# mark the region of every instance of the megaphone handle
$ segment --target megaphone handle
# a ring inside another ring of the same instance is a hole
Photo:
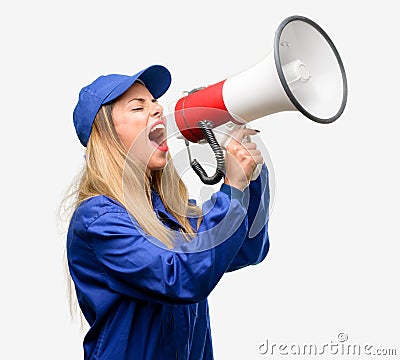
[[[225,163],[224,155],[222,149],[217,141],[213,132],[208,126],[208,121],[200,121],[198,125],[202,131],[204,136],[211,148],[215,155],[217,163],[217,168],[215,174],[209,177],[206,172],[198,161],[195,159],[190,162],[191,166],[202,182],[209,185],[213,185],[217,183],[222,179],[224,175]]]

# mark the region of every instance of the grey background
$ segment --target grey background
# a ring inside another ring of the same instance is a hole
[[[159,101],[166,106],[180,96],[181,91],[214,83],[246,69],[262,59],[271,51],[274,31],[285,17],[296,14],[311,18],[328,32],[341,54],[349,80],[349,100],[344,115],[332,125],[318,125],[296,112],[274,114],[253,122],[271,156],[276,176],[276,196],[270,222],[271,249],[268,258],[260,265],[225,275],[210,297],[211,319],[216,359],[261,359],[258,346],[267,339],[275,343],[331,343],[341,331],[348,334],[350,342],[399,349],[399,201],[400,194],[398,102],[399,71],[398,22],[394,1],[368,2],[331,1],[271,2],[249,0],[245,2],[218,1],[185,2],[83,1],[53,2],[40,0],[8,3],[2,10],[0,23],[2,44],[1,73],[2,129],[0,147],[2,166],[2,249],[0,256],[2,292],[1,321],[2,335],[1,358],[82,359],[82,337],[78,323],[70,323],[63,279],[62,256],[65,241],[64,228],[56,219],[56,210],[64,192],[82,163],[83,150],[74,133],[71,114],[80,88],[101,74],[114,73],[132,74],[149,64],[160,63],[171,69],[173,80],[170,91]]]

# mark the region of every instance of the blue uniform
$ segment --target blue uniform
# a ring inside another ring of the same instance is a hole
[[[67,236],[67,253],[70,273],[74,282],[80,307],[90,326],[84,340],[84,359],[130,360],[213,359],[212,344],[207,298],[225,272],[256,264],[264,259],[269,249],[267,225],[269,200],[268,173],[265,163],[260,176],[243,192],[225,184],[202,206],[204,216],[195,238],[188,242],[178,242],[175,248],[170,250],[156,239],[144,234],[139,225],[119,203],[106,196],[100,195],[84,201],[73,214]],[[158,194],[152,190],[152,201],[155,212],[161,221],[171,229],[179,229],[180,224],[165,208]],[[196,228],[197,219],[191,219],[192,226]]]

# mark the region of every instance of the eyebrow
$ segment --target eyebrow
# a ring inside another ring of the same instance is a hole
[[[145,102],[146,100],[146,99],[139,97],[131,99],[126,103],[128,104],[132,101],[136,101],[134,100],[141,102]],[[157,99],[153,98],[152,97],[151,102],[155,103],[153,102],[157,102]]]
[[[139,98],[141,97],[137,98],[134,98],[128,101],[127,103],[130,103],[132,101],[136,101],[134,100],[138,101],[143,102],[147,101],[143,98]]]

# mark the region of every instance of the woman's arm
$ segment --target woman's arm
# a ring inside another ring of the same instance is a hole
[[[244,202],[247,207],[248,229],[245,239],[238,253],[227,270],[228,272],[237,270],[246,266],[260,263],[266,256],[269,250],[268,222],[270,197],[268,170],[265,164],[263,164],[261,174],[253,181],[251,181],[249,187],[245,189],[245,198]],[[235,193],[240,190],[223,184],[220,189],[228,195]]]
[[[137,223],[125,212],[121,212],[116,204],[115,213],[108,207],[106,212],[102,213],[101,208],[97,212],[98,216],[91,220],[84,235],[95,256],[98,271],[102,273],[103,280],[111,290],[125,295],[145,300],[160,302],[183,303],[200,302],[206,298],[226,271],[239,250],[248,230],[247,223],[246,210],[243,204],[243,196],[231,198],[219,190],[211,199],[203,205],[203,219],[196,237],[178,249],[170,250],[163,244],[156,239],[145,235]],[[69,254],[70,264],[76,274],[80,271],[84,271],[87,254],[74,250],[75,237],[71,235]]]

